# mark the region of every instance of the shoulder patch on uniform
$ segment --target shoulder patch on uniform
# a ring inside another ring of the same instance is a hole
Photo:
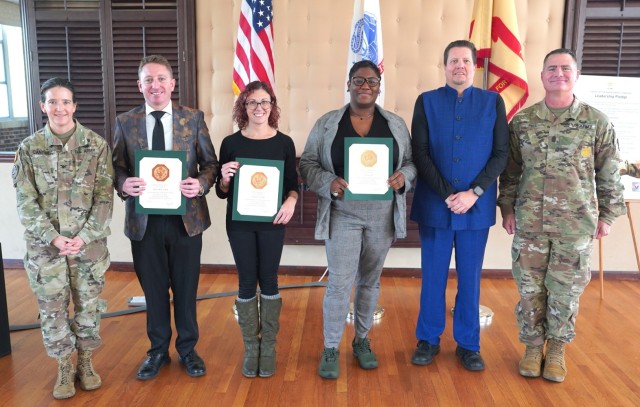
[[[14,186],[15,186],[17,182],[17,178],[19,173],[19,166],[15,164],[15,161],[12,170],[12,178]]]

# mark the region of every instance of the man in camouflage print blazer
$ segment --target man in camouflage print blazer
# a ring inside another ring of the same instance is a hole
[[[217,159],[202,112],[171,102],[171,94],[175,86],[171,66],[163,56],[153,55],[143,58],[140,64],[138,86],[147,103],[116,117],[113,158],[115,174],[115,189],[126,205],[125,234],[131,240],[134,268],[144,292],[147,309],[147,332],[151,346],[137,374],[139,380],[148,380],[157,376],[161,367],[171,362],[168,350],[171,338],[170,304],[169,287],[173,293],[174,314],[177,336],[175,344],[180,360],[185,366],[187,374],[193,377],[205,375],[206,371],[204,360],[194,351],[199,335],[196,313],[196,301],[202,244],[202,233],[211,223],[205,196],[214,184],[218,169]],[[144,193],[146,182],[135,174],[135,151],[152,149],[186,151],[187,176],[180,184],[181,193],[186,197],[186,215],[149,215],[136,213],[135,198]],[[156,115],[160,116],[162,145],[156,145],[153,129],[157,126]]]

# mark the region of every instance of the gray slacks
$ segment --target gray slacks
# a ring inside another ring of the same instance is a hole
[[[330,219],[330,238],[325,241],[326,252],[329,271],[328,284],[323,303],[323,322],[324,346],[330,348],[338,348],[344,331],[344,327],[349,310],[351,291],[355,282],[354,309],[355,317],[354,321],[356,338],[365,338],[372,326],[374,310],[378,301],[381,274],[386,256],[394,238],[393,209],[394,201],[351,201],[337,200],[332,203]]]

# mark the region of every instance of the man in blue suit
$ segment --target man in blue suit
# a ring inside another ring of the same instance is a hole
[[[211,223],[205,195],[214,184],[218,169],[218,162],[202,112],[172,103],[171,96],[175,84],[170,63],[162,56],[151,55],[143,58],[138,69],[138,87],[145,99],[144,104],[118,116],[116,120],[113,159],[115,174],[115,187],[119,196],[126,202],[125,234],[131,241],[134,268],[144,293],[147,306],[147,334],[152,345],[137,373],[137,379],[148,380],[157,376],[161,367],[171,362],[168,350],[172,334],[169,289],[173,292],[174,316],[177,333],[175,346],[189,376],[203,376],[206,372],[205,363],[195,350],[199,334],[196,313],[196,299],[199,276],[203,232]],[[143,149],[186,151],[187,177],[180,183],[180,192],[187,198],[185,215],[148,215],[135,212],[135,198],[145,192],[145,180],[135,175],[135,151]]]
[[[418,345],[411,362],[418,365],[429,365],[440,350],[440,336],[444,330],[446,313],[445,295],[452,250],[455,246],[455,260],[458,284],[453,321],[453,334],[457,345],[456,353],[465,369],[476,371],[484,369],[484,362],[480,354],[479,298],[482,265],[489,229],[496,221],[496,180],[506,165],[508,153],[508,127],[504,102],[498,94],[473,87],[476,58],[476,49],[472,42],[460,40],[449,43],[444,52],[446,86],[421,94],[416,101],[412,123],[412,139],[413,157],[418,173],[410,218],[419,224],[421,247],[422,284],[420,308],[416,331]]]

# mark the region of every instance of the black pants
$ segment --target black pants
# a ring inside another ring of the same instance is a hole
[[[141,241],[131,241],[133,258],[135,271],[144,292],[147,308],[147,334],[151,343],[150,352],[167,352],[171,339],[170,302],[169,287],[173,294],[174,316],[177,333],[176,348],[179,354],[183,356],[193,350],[198,340],[199,335],[196,311],[196,300],[199,277],[202,234],[189,237],[185,229],[181,216],[170,216],[150,215],[144,237]]]
[[[227,231],[230,244],[238,272],[239,282],[239,298],[248,299],[255,297],[258,281],[260,285],[261,293],[265,295],[274,295],[278,293],[278,285],[277,274],[283,249],[285,230],[281,229],[254,231]]]

